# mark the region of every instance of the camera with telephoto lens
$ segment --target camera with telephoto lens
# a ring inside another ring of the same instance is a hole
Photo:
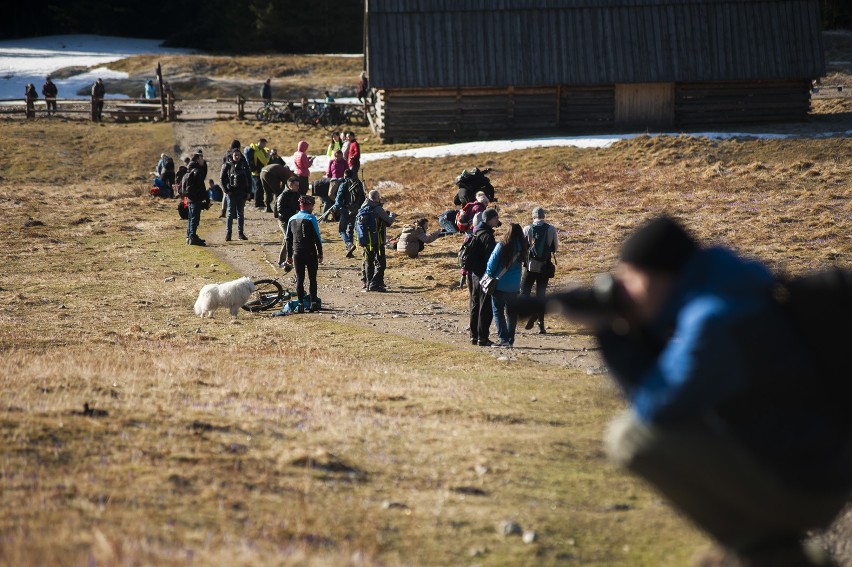
[[[591,287],[579,287],[548,295],[543,300],[531,297],[518,299],[515,304],[519,317],[529,317],[537,314],[550,313],[560,313],[569,318],[581,319],[585,322],[606,324],[621,316],[625,310],[620,289],[621,284],[610,274],[604,274],[597,277]]]

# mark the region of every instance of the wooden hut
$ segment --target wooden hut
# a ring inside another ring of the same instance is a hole
[[[503,136],[510,133],[530,134],[701,127],[743,122],[803,119],[809,110],[811,81],[825,73],[818,4],[816,0],[366,0],[365,59],[376,103],[371,125],[383,140]]]

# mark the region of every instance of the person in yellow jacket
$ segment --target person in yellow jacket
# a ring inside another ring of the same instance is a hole
[[[262,170],[270,161],[270,154],[266,146],[268,141],[264,138],[260,138],[258,142],[249,145],[245,152],[245,156],[251,170],[252,184],[252,194],[253,194],[256,208],[265,210],[266,206],[264,202],[264,193],[260,178],[260,174]]]

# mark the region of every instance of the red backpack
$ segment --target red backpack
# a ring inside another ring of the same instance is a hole
[[[455,220],[456,226],[460,232],[465,233],[473,230],[473,220],[474,214],[472,210],[477,203],[475,202],[464,204],[464,207],[457,212]]]

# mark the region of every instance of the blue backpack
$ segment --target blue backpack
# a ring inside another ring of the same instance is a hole
[[[298,313],[299,299],[295,298],[284,303],[284,304],[281,310],[273,314],[273,316],[285,316]],[[312,304],[312,300],[310,296],[305,296],[302,301],[303,310],[304,314],[309,312]],[[321,299],[317,297],[313,301],[316,305],[316,310],[321,309]]]
[[[375,214],[370,204],[366,204],[358,210],[355,221],[359,246],[366,247],[372,249],[373,244],[378,245],[378,227]]]

